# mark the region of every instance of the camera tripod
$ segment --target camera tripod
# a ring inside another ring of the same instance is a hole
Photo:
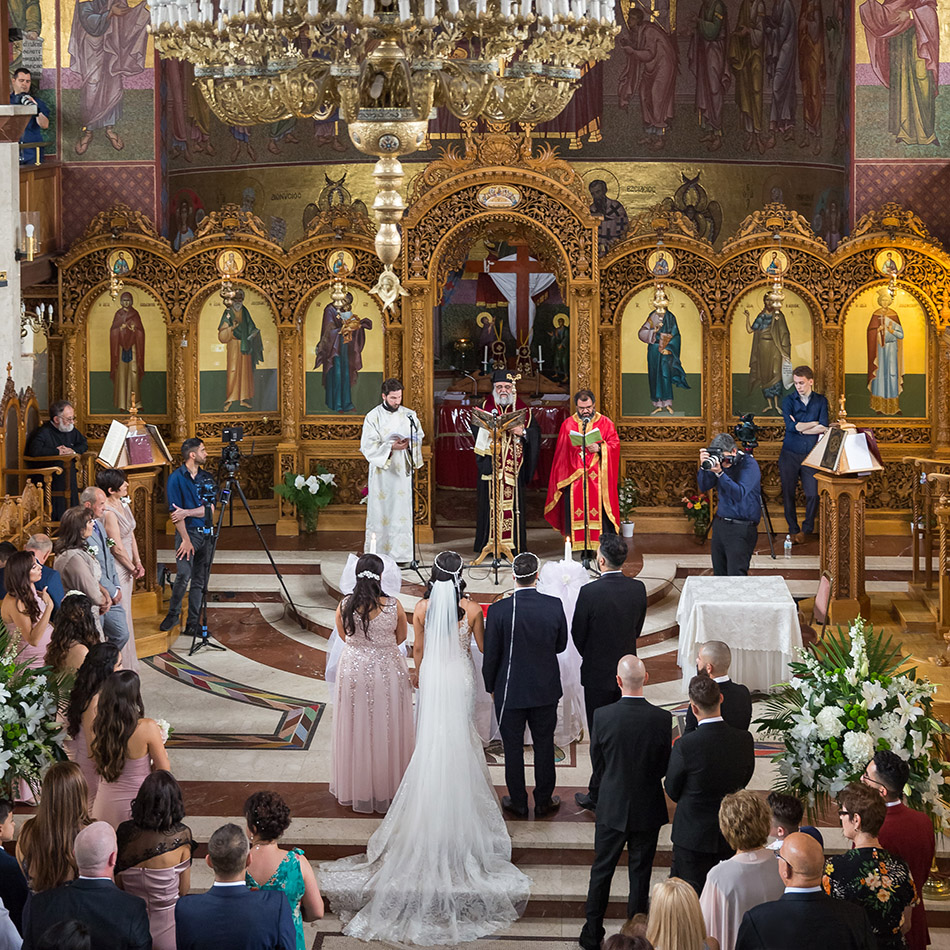
[[[225,650],[223,646],[212,642],[208,627],[207,611],[208,588],[215,555],[226,508],[230,508],[233,503],[232,492],[237,494],[256,532],[262,547],[278,580],[296,621],[302,629],[305,625],[287,588],[283,578],[263,536],[260,526],[254,517],[238,478],[236,466],[226,464],[227,473],[217,492],[218,517],[216,526],[212,520],[212,506],[205,504],[205,526],[203,530],[210,538],[211,547],[201,593],[201,599],[198,614],[198,627],[193,631],[189,657],[204,647],[217,650]],[[233,510],[230,523],[233,524]]]

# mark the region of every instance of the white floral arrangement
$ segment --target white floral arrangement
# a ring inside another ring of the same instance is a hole
[[[174,732],[174,729],[167,720],[159,718],[155,720],[161,732],[163,744],[166,744],[170,735]]]
[[[322,466],[318,466],[317,472],[308,476],[287,471],[282,482],[274,486],[275,492],[293,503],[304,520],[306,530],[315,531],[318,512],[332,501],[337,487],[335,476]]]
[[[893,642],[858,618],[847,631],[827,632],[815,653],[803,649],[798,661],[790,664],[792,680],[766,702],[767,715],[756,720],[767,735],[779,738],[786,748],[773,758],[781,774],[776,788],[795,794],[807,802],[810,814],[816,814],[849,783],[858,779],[877,750],[890,749],[908,763],[910,774],[904,793],[908,806],[928,813],[937,830],[950,830],[950,787],[944,774],[949,765],[941,760],[935,737],[946,730],[933,714],[932,701],[936,686],[918,677]]]
[[[47,667],[32,667],[16,660],[17,645],[5,627],[0,623],[0,788],[10,788],[17,779],[25,780],[37,793],[44,770],[50,763],[66,758],[61,745],[64,737],[61,726],[56,720],[57,710],[66,693],[65,684]]]

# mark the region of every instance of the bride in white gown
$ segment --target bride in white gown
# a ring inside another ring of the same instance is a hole
[[[364,940],[384,940],[428,946],[471,941],[508,926],[518,917],[530,894],[531,880],[511,863],[511,843],[474,724],[474,670],[469,648],[472,632],[464,609],[459,607],[460,556],[445,551],[436,558],[426,612],[418,695],[415,751],[386,817],[368,842],[367,853],[320,865],[318,876],[322,893],[346,926],[343,933]]]

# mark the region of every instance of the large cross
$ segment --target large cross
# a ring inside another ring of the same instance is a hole
[[[468,261],[465,266],[466,272],[485,273],[516,273],[517,279],[516,313],[518,344],[527,344],[530,331],[529,323],[530,273],[549,273],[548,268],[538,261],[531,258],[529,246],[519,244],[516,248],[517,257],[513,261]]]

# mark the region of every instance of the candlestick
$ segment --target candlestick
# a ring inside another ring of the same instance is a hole
[[[539,345],[538,350],[538,356],[537,360],[538,366],[538,371],[540,375],[543,366],[543,359],[541,347]]]
[[[372,554],[377,554],[376,547],[377,542],[376,539],[376,532],[371,533],[369,553]]]
[[[572,548],[571,541],[569,537],[565,537],[564,550],[564,561],[572,561]]]

